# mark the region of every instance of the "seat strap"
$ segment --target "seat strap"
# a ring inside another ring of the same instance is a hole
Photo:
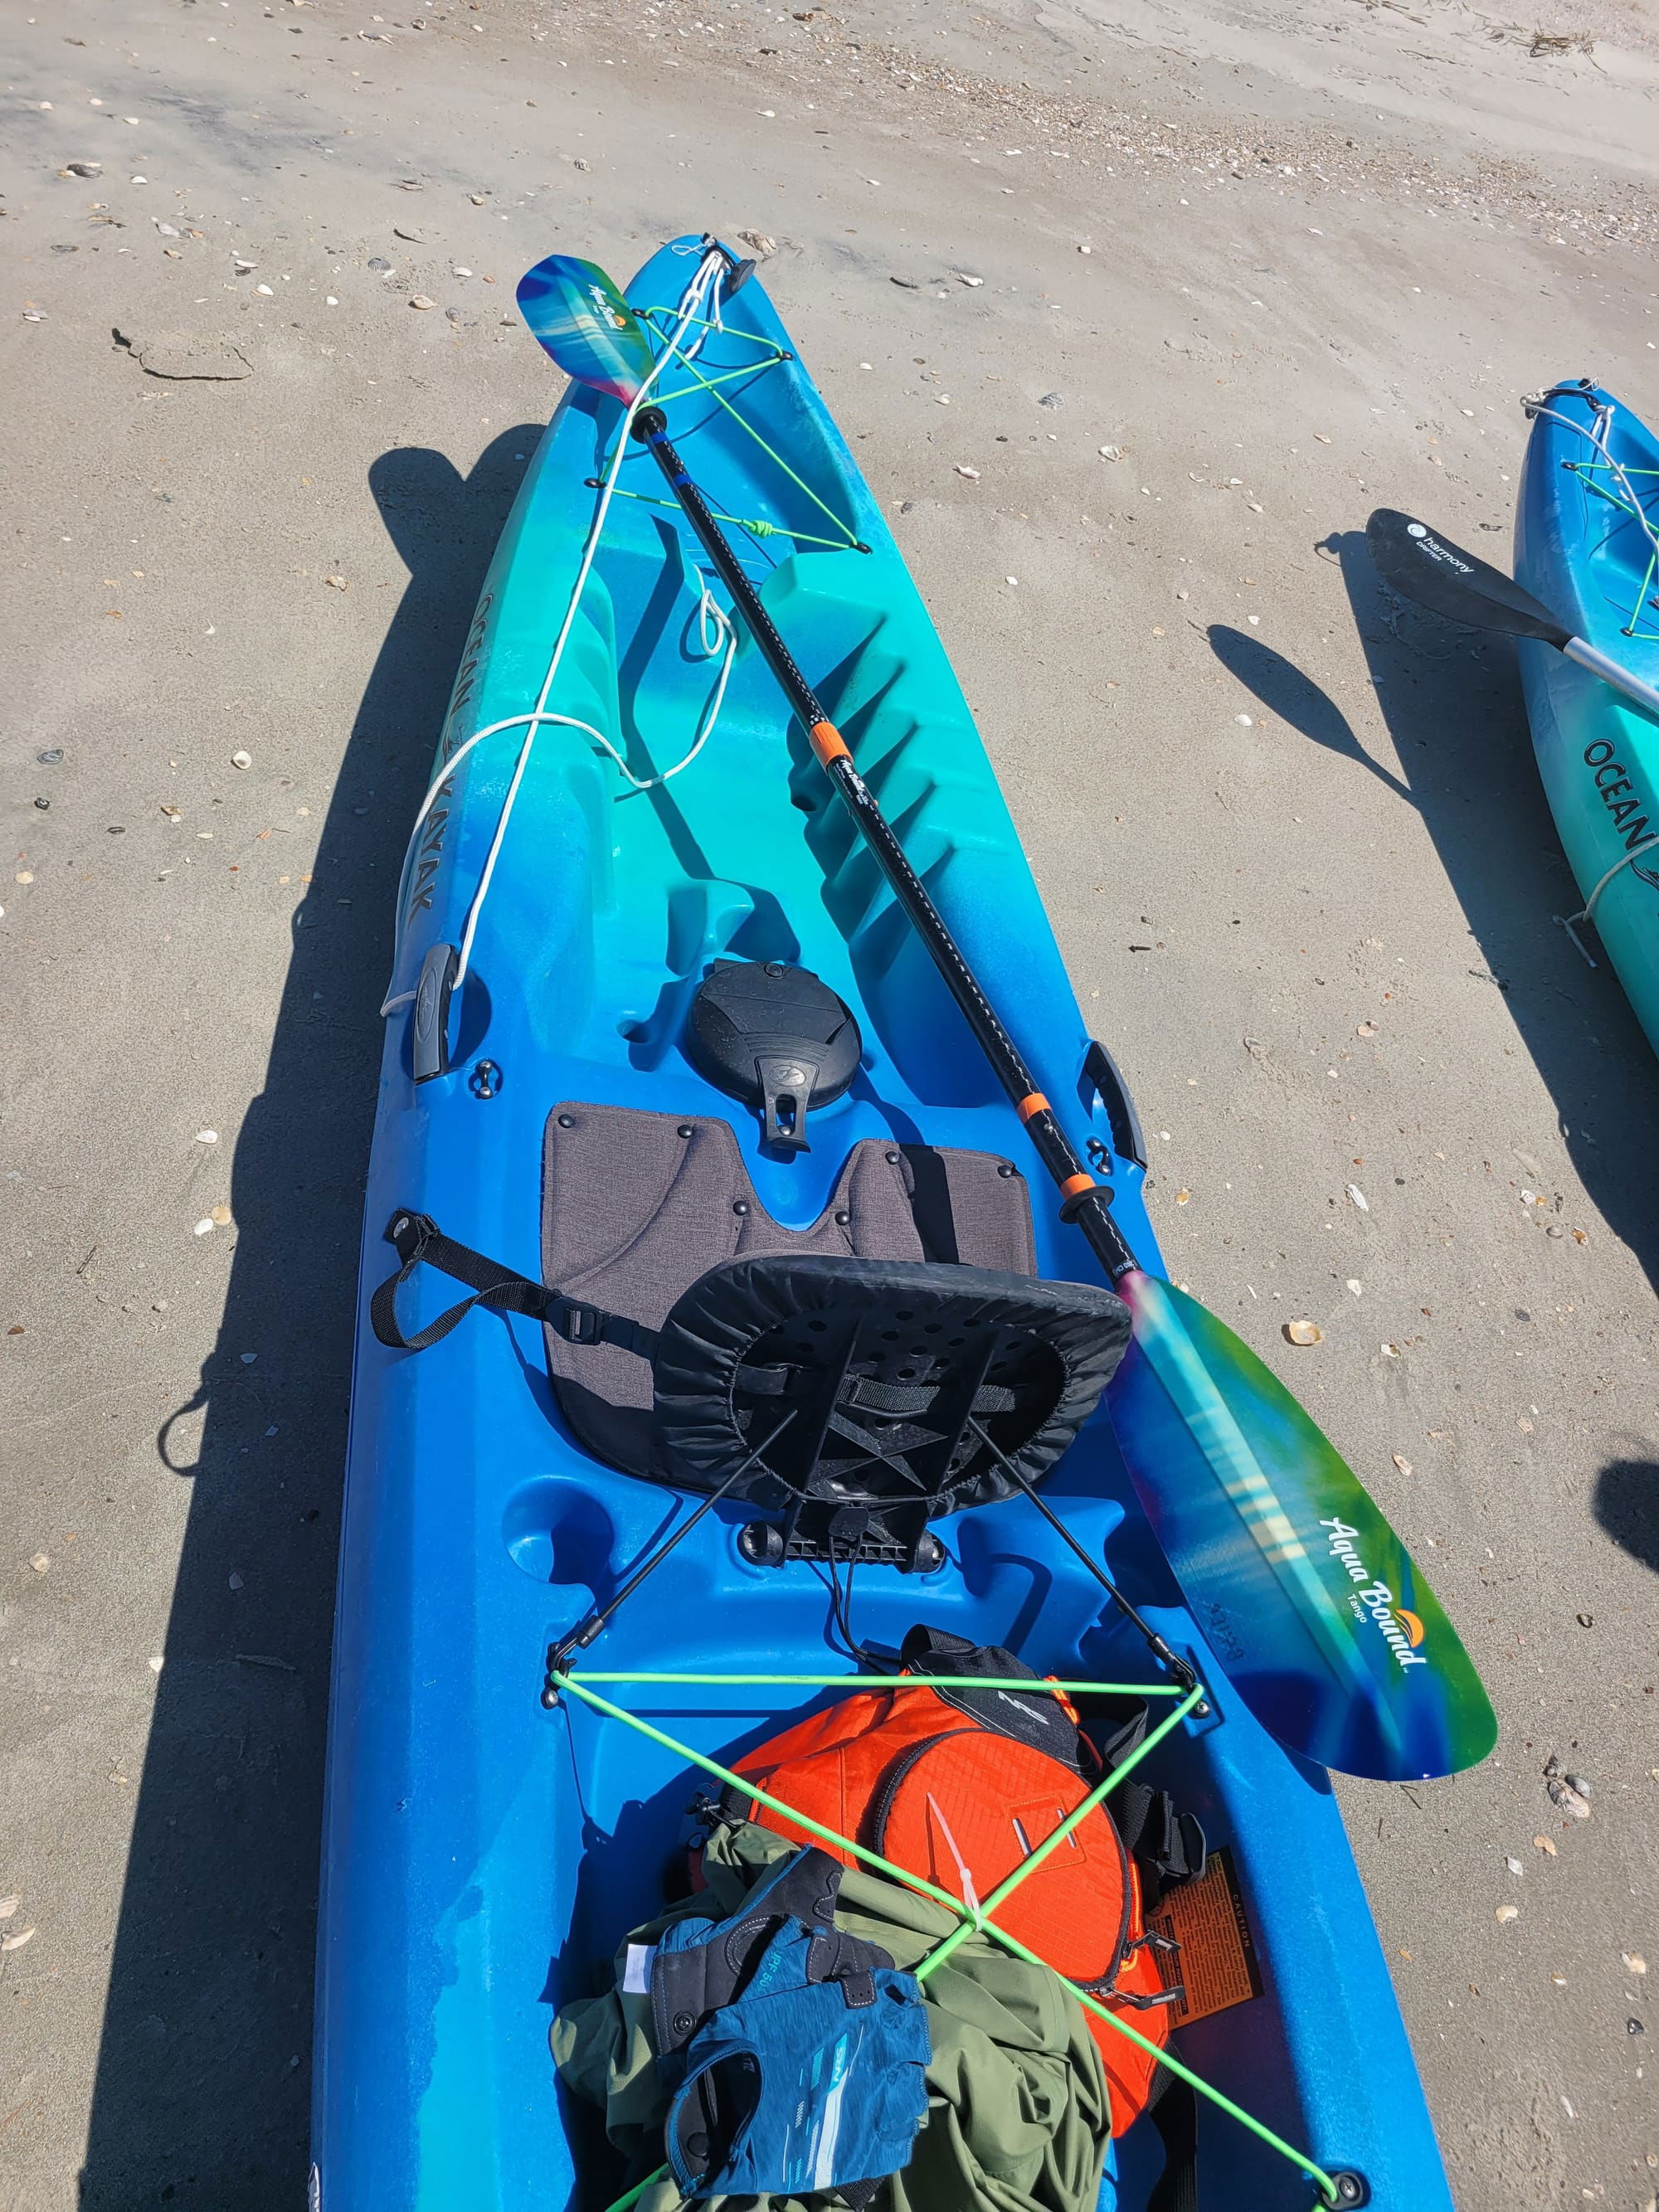
[[[391,1348],[418,1352],[445,1339],[477,1305],[503,1314],[516,1313],[538,1320],[570,1343],[583,1346],[610,1344],[649,1360],[654,1354],[659,1333],[633,1320],[579,1300],[526,1277],[445,1235],[429,1217],[402,1209],[393,1215],[385,1233],[401,1261],[397,1273],[377,1286],[370,1300],[370,1322],[378,1340]],[[414,1334],[404,1334],[396,1313],[397,1294],[405,1281],[422,1264],[433,1266],[471,1288],[475,1295],[455,1304]]]
[[[850,1376],[843,1378],[836,1402],[842,1407],[897,1418],[926,1416],[939,1401],[940,1384],[888,1384],[870,1377]],[[786,1397],[811,1384],[816,1371],[793,1364],[745,1364],[740,1371],[738,1389],[744,1395]],[[1037,1401],[1041,1394],[1035,1387],[1017,1389],[1000,1385],[981,1383],[975,1392],[971,1410],[976,1415],[1011,1413]]]
[[[1150,2116],[1164,2143],[1164,2166],[1148,2200],[1148,2212],[1198,2212],[1197,2164],[1197,2097],[1192,2085],[1163,2068],[1158,2069],[1159,2081],[1149,2106]]]
[[[1125,1782],[1113,1796],[1113,1814],[1126,1848],[1137,1860],[1152,1902],[1157,1902],[1170,1887],[1201,1877],[1207,1860],[1207,1846],[1203,1827],[1193,1814],[1178,1811],[1170,1794],[1135,1782]]]

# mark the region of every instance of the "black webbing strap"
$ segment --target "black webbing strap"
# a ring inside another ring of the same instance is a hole
[[[370,1319],[377,1340],[392,1348],[418,1352],[445,1339],[477,1305],[501,1313],[518,1313],[539,1321],[570,1343],[583,1346],[609,1344],[651,1359],[659,1334],[630,1319],[576,1299],[524,1276],[446,1236],[428,1217],[404,1210],[394,1214],[385,1233],[401,1261],[398,1273],[380,1284],[371,1296]],[[413,1335],[404,1333],[395,1311],[398,1290],[422,1264],[431,1265],[471,1288],[475,1295],[455,1304]]]
[[[889,1384],[867,1376],[850,1376],[844,1378],[836,1400],[839,1407],[896,1418],[921,1418],[932,1412],[945,1384]],[[819,1371],[790,1364],[761,1365],[746,1363],[739,1371],[738,1388],[745,1395],[783,1397],[812,1384]],[[1015,1412],[1038,1400],[1040,1394],[1036,1387],[1021,1389],[982,1382],[975,1392],[970,1410],[976,1415]]]
[[[1109,1809],[1125,1848],[1137,1862],[1148,1907],[1157,1903],[1170,1887],[1203,1876],[1208,1848],[1204,1831],[1195,1814],[1179,1811],[1170,1794],[1138,1781],[1126,1781],[1115,1790]],[[1146,1703],[1111,1701],[1109,1713],[1103,1716],[1116,1725],[1092,1729],[1088,1739],[1106,1771],[1117,1767],[1144,1740],[1151,1715]]]
[[[1152,1892],[1147,1903],[1155,1903],[1169,1887],[1203,1875],[1208,1850],[1203,1827],[1194,1814],[1177,1811],[1170,1794],[1135,1782],[1126,1782],[1112,1795],[1112,1812],[1126,1849],[1139,1862],[1145,1886]]]
[[[1150,2116],[1163,2141],[1165,2165],[1147,2201],[1147,2212],[1198,2212],[1199,2201],[1196,2176],[1197,2147],[1197,2095],[1191,2085],[1166,2069],[1159,2068],[1159,2082],[1149,2104]]]

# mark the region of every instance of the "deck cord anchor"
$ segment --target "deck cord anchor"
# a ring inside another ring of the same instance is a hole
[[[1371,2192],[1365,2177],[1358,2169],[1338,2169],[1331,2170],[1328,2177],[1333,2185],[1334,2194],[1322,2201],[1332,2208],[1334,2212],[1356,2212],[1370,2202]]]

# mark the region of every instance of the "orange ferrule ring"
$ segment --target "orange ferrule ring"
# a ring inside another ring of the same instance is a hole
[[[1049,1109],[1049,1102],[1044,1095],[1034,1091],[1018,1102],[1016,1109],[1023,1122],[1028,1124],[1037,1115]]]
[[[836,726],[826,720],[813,724],[809,730],[809,738],[816,756],[822,765],[827,767],[836,758],[850,757],[850,750]]]
[[[1066,1177],[1061,1182],[1060,1189],[1067,1199],[1098,1187],[1095,1178],[1085,1173],[1079,1173]]]

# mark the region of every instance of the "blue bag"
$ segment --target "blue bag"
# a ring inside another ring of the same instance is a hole
[[[894,1971],[890,1954],[834,1927],[834,1909],[842,1869],[828,1854],[810,1847],[796,1854],[747,1897],[741,1910],[724,1923],[695,1917],[675,1923],[652,1955],[648,1978],[659,2068],[673,2087],[665,2142],[675,2182],[686,2197],[784,2195],[878,2182],[905,2166],[927,2105],[925,2071],[932,2051],[927,2014],[915,1976]]]

